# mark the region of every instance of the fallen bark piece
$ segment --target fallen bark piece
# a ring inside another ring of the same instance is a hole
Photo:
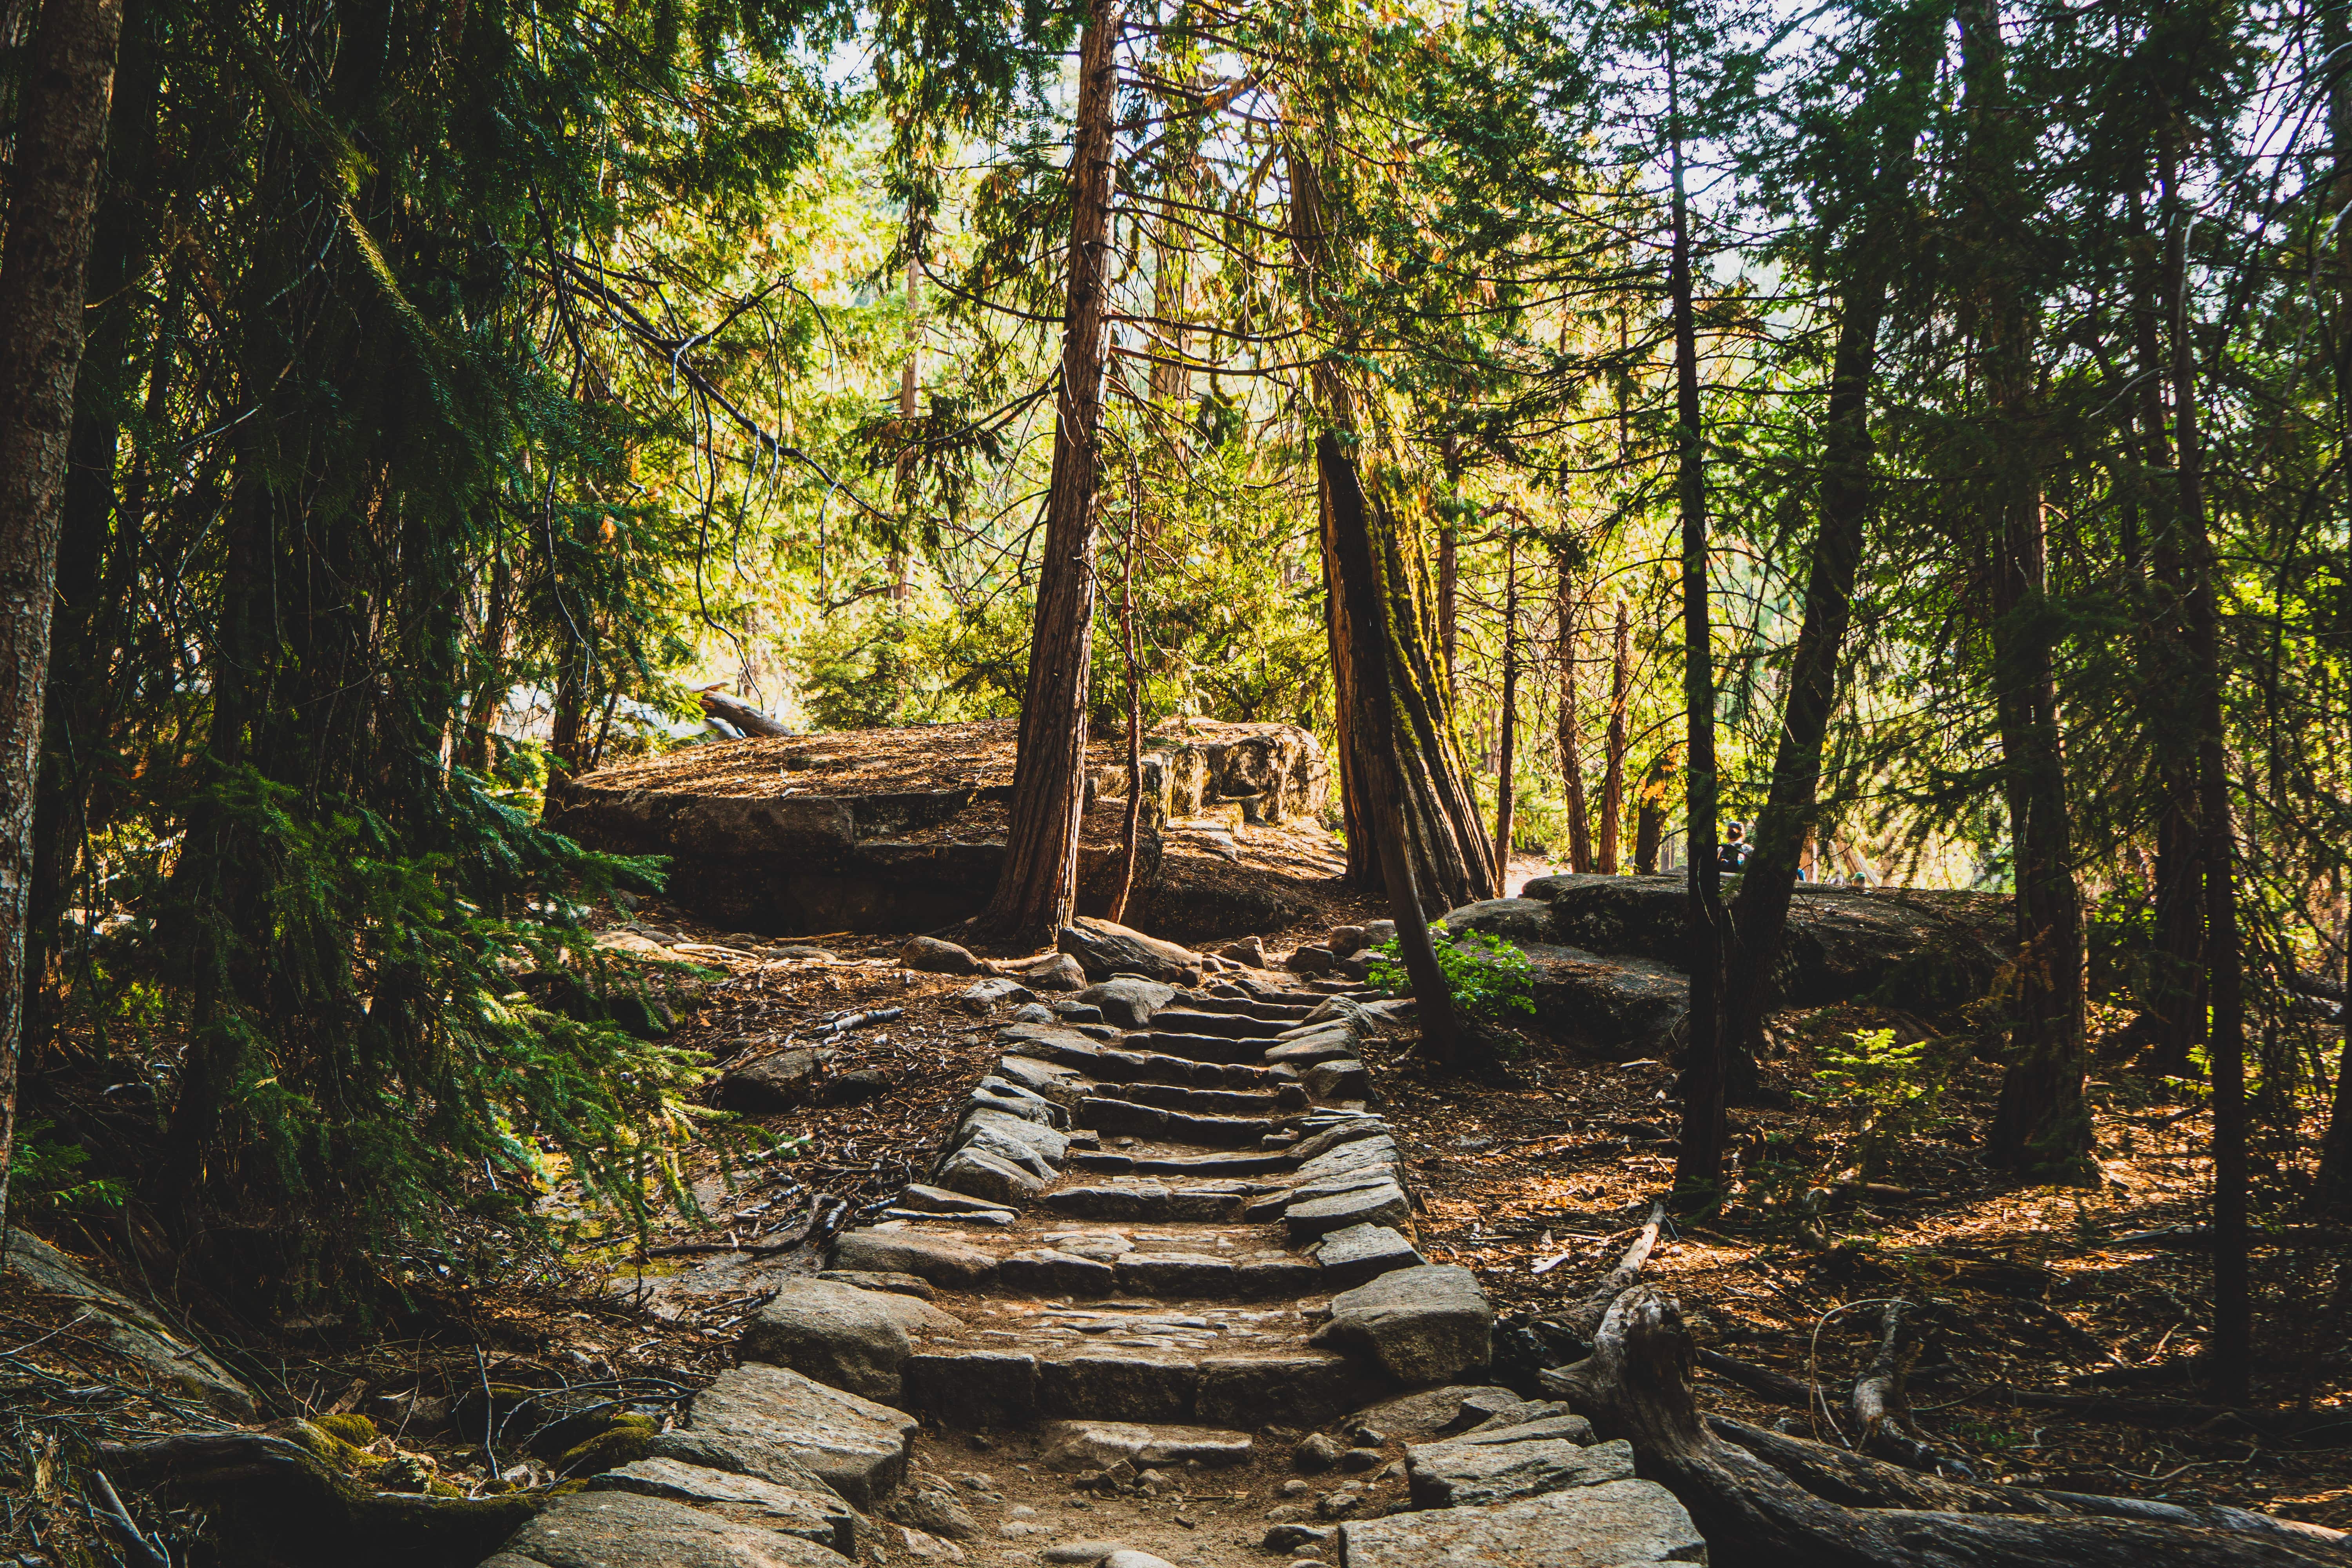
[[[1636,1568],[1666,1563],[1706,1564],[1707,1545],[1674,1494],[1653,1481],[1625,1479],[1486,1508],[1448,1509],[1341,1524],[1342,1561],[1350,1568],[1431,1568],[1437,1564],[1509,1564],[1511,1568]]]

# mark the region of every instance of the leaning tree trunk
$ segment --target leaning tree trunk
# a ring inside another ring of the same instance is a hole
[[[1449,987],[1433,951],[1413,853],[1416,828],[1398,761],[1405,752],[1395,733],[1400,679],[1410,679],[1391,657],[1391,639],[1364,636],[1349,642],[1353,688],[1361,701],[1357,715],[1365,816],[1381,863],[1397,931],[1398,947],[1412,987],[1422,1053],[1442,1066],[1454,1064],[1462,1055],[1461,1030]],[[1317,448],[1325,554],[1335,566],[1334,597],[1345,602],[1348,621],[1360,626],[1378,625],[1395,595],[1385,581],[1394,557],[1373,534],[1394,532],[1393,520],[1376,516],[1363,491],[1358,468],[1333,434],[1319,436]]]
[[[1675,1301],[1639,1286],[1619,1296],[1600,1322],[1591,1358],[1540,1375],[1547,1388],[1589,1417],[1601,1437],[1629,1440],[1641,1475],[1665,1485],[1690,1512],[1717,1568],[2142,1568],[2158,1563],[2196,1563],[2200,1568],[2302,1568],[2344,1562],[2351,1539],[2339,1532],[2239,1510],[1975,1485],[1942,1479],[1821,1444],[1701,1415],[1689,1380],[1696,1353]]]
[[[1675,38],[1670,24],[1667,48],[1672,193],[1672,246],[1669,278],[1675,353],[1677,491],[1681,534],[1688,763],[1686,785],[1688,1005],[1686,1061],[1681,1082],[1684,1105],[1675,1188],[1699,1198],[1711,1194],[1720,1183],[1726,1132],[1727,1066],[1720,1008],[1727,934],[1717,855],[1717,805],[1714,679],[1708,595],[1708,545],[1689,216],[1685,187]]]
[[[1323,539],[1327,623],[1338,703],[1335,716],[1351,879],[1367,888],[1390,888],[1385,847],[1369,842],[1381,835],[1380,819],[1367,810],[1369,782],[1384,768],[1395,781],[1421,907],[1441,910],[1495,896],[1499,884],[1495,852],[1470,791],[1433,623],[1424,594],[1426,559],[1383,502],[1368,500],[1383,517],[1367,539],[1378,568],[1373,599],[1351,593],[1328,525]],[[1319,297],[1319,282],[1331,271],[1320,172],[1303,155],[1290,161],[1292,243],[1310,291],[1309,310],[1337,339],[1350,330],[1339,306]],[[1362,478],[1352,447],[1357,430],[1354,395],[1334,361],[1314,371],[1315,392],[1328,424],[1352,444],[1340,454],[1360,489]],[[1365,721],[1380,696],[1358,684],[1364,668],[1387,670],[1388,758],[1371,757]],[[1338,503],[1329,491],[1331,470],[1318,462],[1321,505],[1327,519]]]
[[[34,859],[33,816],[54,603],[63,489],[83,341],[87,270],[121,21],[121,0],[47,0],[25,66],[5,249],[0,251],[0,1226],[4,1226],[23,1016],[26,905]]]
[[[1119,0],[1091,0],[1082,45],[1075,143],[1070,169],[1072,190],[1067,292],[1055,445],[1028,674],[1020,721],[1004,861],[982,926],[1006,937],[1046,938],[1073,913],[1086,782],[1087,692],[1096,585],[1094,554],[1106,345],[1105,330]]]
[[[1837,690],[1839,667],[1873,496],[1868,406],[1877,338],[1887,295],[1894,212],[1908,198],[1910,126],[1901,122],[1883,138],[1887,174],[1846,259],[1848,274],[1824,418],[1824,458],[1817,531],[1773,771],[1733,911],[1736,936],[1727,967],[1724,1029],[1734,1097],[1753,1096],[1764,1047],[1763,1023],[1776,989],[1778,966],[1804,846],[1815,827],[1824,743]]]

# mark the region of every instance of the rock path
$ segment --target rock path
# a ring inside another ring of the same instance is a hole
[[[1706,1547],[1678,1503],[1565,1406],[1478,1384],[1490,1354],[1494,1310],[1470,1271],[1421,1258],[1401,1150],[1377,1113],[1357,1042],[1390,1005],[1339,982],[1303,991],[1244,973],[1192,987],[1116,977],[1000,1028],[1006,1055],[971,1093],[930,1181],[910,1186],[875,1226],[840,1236],[823,1275],[788,1279],[743,1335],[740,1356],[645,1454],[554,1501],[483,1568],[827,1568],[919,1559],[1137,1568],[1275,1563],[1382,1568],[1494,1563],[1523,1568],[1620,1568],[1706,1562]],[[1086,1531],[1045,1517],[1084,1509]],[[971,1511],[1004,1511],[992,1534]],[[1006,1479],[969,1468],[984,1455]]]

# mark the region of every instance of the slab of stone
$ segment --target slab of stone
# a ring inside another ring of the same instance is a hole
[[[1497,1446],[1533,1440],[1557,1439],[1589,1447],[1597,1440],[1587,1417],[1567,1413],[1564,1405],[1552,1405],[1560,1414],[1504,1426],[1482,1425],[1448,1441],[1473,1446]]]
[[[1363,1285],[1392,1271],[1420,1267],[1425,1262],[1410,1239],[1390,1227],[1363,1225],[1328,1233],[1311,1250],[1328,1288],[1345,1290]]]
[[[1040,993],[1066,994],[1080,992],[1087,984],[1087,977],[1082,966],[1067,954],[1056,953],[1049,957],[1031,962],[1013,970],[1026,984]]]
[[[1349,1568],[1432,1568],[1438,1564],[1509,1564],[1511,1568],[1646,1568],[1656,1563],[1706,1564],[1707,1548],[1684,1509],[1663,1486],[1633,1479],[1550,1494],[1490,1508],[1437,1510],[1391,1515],[1376,1521],[1349,1521],[1340,1526],[1341,1559]]]
[[[1106,1295],[1117,1288],[1116,1270],[1111,1263],[1055,1248],[1025,1249],[1007,1256],[998,1265],[998,1281],[1005,1289],[1039,1295]]]
[[[899,1392],[899,1369],[911,1351],[910,1328],[934,1332],[961,1327],[957,1320],[911,1297],[877,1292],[812,1279],[786,1280],[774,1299],[758,1310],[745,1329],[738,1349],[742,1360],[791,1368],[836,1388],[877,1401],[896,1398]]]
[[[982,1079],[960,1109],[964,1111],[984,1110],[1005,1114],[1051,1129],[1066,1130],[1072,1121],[1068,1109],[1022,1086],[992,1074]]]
[[[1244,1218],[1255,1222],[1268,1222],[1278,1218],[1290,1204],[1397,1184],[1397,1179],[1393,1167],[1373,1164],[1336,1176],[1275,1188],[1252,1197],[1244,1209]]]
[[[1046,1468],[1066,1472],[1106,1468],[1123,1458],[1139,1468],[1184,1464],[1195,1460],[1205,1468],[1247,1464],[1253,1455],[1254,1440],[1246,1431],[1177,1426],[1159,1426],[1108,1421],[1063,1421],[1047,1424],[1041,1434],[1041,1449]]]
[[[836,1269],[909,1274],[949,1289],[975,1289],[984,1287],[995,1274],[996,1261],[993,1255],[958,1241],[910,1232],[866,1229],[845,1232],[835,1241],[830,1263]]]
[[[909,1274],[835,1269],[819,1271],[814,1278],[831,1282],[850,1285],[864,1289],[911,1296],[924,1301],[930,1301],[936,1298],[937,1290],[929,1281]]]
[[[885,1510],[886,1517],[898,1524],[946,1540],[972,1540],[982,1532],[980,1525],[951,1490],[942,1487],[930,1486],[909,1489],[890,1500]],[[847,1555],[855,1556],[855,1545],[844,1549]]]
[[[1238,1258],[1234,1265],[1234,1293],[1249,1300],[1268,1300],[1302,1297],[1332,1288],[1316,1260],[1289,1254],[1267,1253]]]
[[[1067,1139],[1053,1129],[996,1110],[982,1109],[968,1113],[956,1136],[958,1146],[977,1146],[1031,1171],[1043,1180],[1052,1181],[1068,1156]]]
[[[954,1212],[970,1213],[982,1210],[1010,1215],[1017,1205],[1027,1203],[1045,1191],[1046,1182],[1034,1171],[982,1146],[969,1144],[951,1152],[936,1173],[938,1186],[975,1200],[968,1209]]]
[[[1486,1419],[1490,1411],[1528,1404],[1510,1389],[1497,1385],[1465,1385],[1451,1384],[1395,1396],[1358,1411],[1349,1417],[1349,1426],[1368,1426],[1386,1434],[1391,1440],[1413,1443],[1468,1431]]]
[[[963,1192],[924,1184],[910,1184],[902,1192],[898,1201],[898,1206],[942,1214],[982,1212],[1001,1212],[1008,1206],[972,1196]]]
[[[1169,1005],[1176,994],[1174,987],[1160,982],[1136,977],[1108,980],[1076,992],[1077,999],[1101,1008],[1107,1020],[1126,1027],[1139,1027],[1149,1022],[1155,1012]]]
[[[1391,1130],[1381,1118],[1368,1116],[1347,1116],[1321,1128],[1301,1141],[1291,1152],[1294,1158],[1304,1163],[1350,1142],[1385,1138],[1392,1139]]]
[[[1097,1568],[1175,1568],[1174,1564],[1160,1557],[1135,1549],[1121,1549],[1102,1559]]]
[[[1132,974],[1150,980],[1183,984],[1197,984],[1202,968],[1199,953],[1117,923],[1090,917],[1081,917],[1056,933],[1057,950],[1075,958],[1091,980],[1107,981],[1122,974]]]
[[[1360,1226],[1383,1226],[1397,1231],[1411,1223],[1412,1206],[1402,1188],[1392,1182],[1321,1195],[1296,1197],[1284,1210],[1284,1219],[1292,1240],[1300,1241]]]
[[[1085,1354],[1039,1363],[1037,1408],[1042,1415],[1064,1417],[1087,1417],[1136,1422],[1186,1422],[1192,1419],[1201,1369],[1188,1362],[1162,1360],[1141,1354]]]
[[[1234,1268],[1231,1259],[1196,1253],[1138,1251],[1120,1258],[1116,1268],[1120,1288],[1133,1294],[1169,1298],[1192,1296],[1213,1297],[1230,1294],[1234,1288]]]
[[[995,1075],[1059,1105],[1070,1109],[1095,1086],[1073,1068],[1025,1056],[1009,1055],[1000,1060],[994,1069]]]
[[[1022,1425],[1033,1415],[1037,1405],[1038,1363],[1034,1356],[1024,1352],[966,1351],[931,1353],[917,1352],[902,1368],[903,1403],[950,1426],[988,1429]]]
[[[1634,1462],[1631,1444],[1622,1439],[1587,1447],[1562,1439],[1530,1439],[1504,1443],[1450,1442],[1410,1447],[1407,1451],[1407,1478],[1412,1500],[1422,1509],[1482,1506],[1634,1478]]]
[[[1391,1271],[1333,1299],[1330,1320],[1309,1342],[1365,1355],[1391,1376],[1411,1386],[1455,1381],[1461,1373],[1488,1365],[1492,1351],[1493,1306],[1470,1269],[1455,1266],[1425,1265]]]
[[[583,1491],[558,1498],[514,1534],[481,1568],[841,1568],[842,1556],[797,1534],[740,1522],[673,1499],[617,1491]]]
[[[854,1556],[856,1514],[832,1491],[808,1491],[756,1478],[664,1458],[646,1458],[590,1477],[583,1485],[587,1491],[625,1491],[700,1506],[735,1521],[783,1531]]]
[[[1378,1377],[1341,1354],[1292,1353],[1276,1355],[1212,1357],[1201,1361],[1193,1419],[1204,1425],[1255,1429],[1267,1425],[1274,1411],[1286,1423],[1319,1423],[1361,1405],[1380,1387]]]
[[[1351,1057],[1321,1060],[1308,1067],[1302,1077],[1302,1085],[1307,1094],[1317,1100],[1329,1101],[1369,1100],[1371,1092],[1370,1076],[1364,1063]]]
[[[1079,1218],[1122,1222],[1158,1220],[1166,1217],[1163,1212],[1169,1189],[1154,1182],[1066,1185],[1046,1195],[1043,1205],[1050,1211]]]
[[[949,1005],[963,1012],[978,1016],[984,1016],[997,1006],[1021,1004],[1034,1001],[1036,996],[1031,990],[1012,980],[1001,978],[987,978],[976,982],[950,998]]]
[[[1392,1174],[1399,1168],[1399,1153],[1392,1138],[1384,1135],[1344,1144],[1311,1158],[1297,1162],[1294,1174],[1301,1184],[1330,1180],[1348,1173],[1376,1170]]]
[[[648,1456],[710,1465],[792,1486],[801,1482],[801,1472],[812,1473],[850,1503],[868,1511],[902,1479],[916,1421],[902,1411],[835,1389],[784,1367],[748,1364],[725,1371],[693,1398],[688,1426],[656,1436]],[[730,1462],[719,1462],[688,1450],[722,1454]]]
[[[1357,1058],[1360,1048],[1355,1038],[1345,1031],[1333,1029],[1306,1035],[1268,1047],[1261,1058],[1266,1064],[1288,1066],[1302,1071],[1320,1062]]]

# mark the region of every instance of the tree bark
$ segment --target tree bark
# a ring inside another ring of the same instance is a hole
[[[1868,406],[1878,334],[1886,302],[1895,216],[1909,199],[1912,128],[1904,116],[1881,139],[1882,176],[1866,218],[1844,259],[1845,284],[1824,416],[1820,516],[1772,774],[1732,912],[1736,935],[1727,963],[1724,1028],[1734,1091],[1754,1092],[1764,1048],[1763,1024],[1775,993],[1788,917],[1805,844],[1816,826],[1824,743],[1835,700],[1844,637],[1850,625],[1854,584],[1874,500]]]
[[[1457,700],[1458,596],[1459,550],[1457,523],[1449,516],[1440,521],[1438,537],[1437,591],[1437,621],[1444,682],[1449,700]]]
[[[1497,818],[1495,839],[1497,866],[1497,894],[1506,892],[1512,848],[1517,690],[1518,673],[1517,628],[1517,597],[1516,565],[1516,540],[1507,543],[1507,574],[1497,795]]]
[[[1669,745],[1659,752],[1643,772],[1637,797],[1634,867],[1637,875],[1656,875],[1664,827],[1666,797],[1678,766],[1674,746]]]
[[[1621,600],[1615,605],[1610,713],[1605,742],[1603,787],[1597,842],[1593,856],[1593,870],[1612,876],[1619,872],[1627,713],[1631,678],[1629,607]]]
[[[1046,939],[1072,917],[1086,783],[1087,693],[1095,596],[1096,516],[1106,347],[1105,335],[1117,68],[1115,48],[1121,25],[1120,0],[1090,0],[1082,45],[1073,156],[1068,280],[1055,445],[1029,667],[1020,722],[1004,862],[982,926],[1006,938]]]
[[[1720,1184],[1726,1131],[1727,1063],[1720,1010],[1727,924],[1720,896],[1720,871],[1717,858],[1717,805],[1714,679],[1708,594],[1708,534],[1694,302],[1692,248],[1683,161],[1677,46],[1671,13],[1667,31],[1672,239],[1669,275],[1675,355],[1677,495],[1680,526],[1688,761],[1686,788],[1689,986],[1687,1057],[1681,1081],[1684,1108],[1675,1175],[1675,1189],[1702,1203],[1712,1198]]]
[[[2032,395],[2028,289],[2014,274],[2018,258],[2003,236],[2019,221],[2015,173],[2017,129],[2007,85],[2005,53],[1995,0],[1969,0],[1961,12],[1965,88],[1970,102],[1970,156],[1979,172],[1979,345],[1998,454],[1985,493],[1986,531],[1992,556],[1992,673],[2014,864],[2020,953],[2011,972],[2010,1061],[1988,1140],[1988,1159],[1998,1166],[2054,1181],[2095,1181],[2091,1122],[2083,1089],[2085,1068],[2085,955],[2083,914],[2074,868],[2054,679],[2053,614],[2048,602],[2045,537]]]
[[[1357,637],[1349,642],[1354,689],[1359,693],[1366,817],[1380,857],[1400,949],[1415,997],[1420,1053],[1440,1066],[1456,1065],[1464,1055],[1462,1031],[1448,985],[1434,953],[1411,847],[1414,826],[1399,773],[1394,694],[1400,675],[1386,637]],[[1381,626],[1394,590],[1384,584],[1389,555],[1372,539],[1373,518],[1355,464],[1331,432],[1317,438],[1326,554],[1337,566],[1333,590],[1346,601],[1349,622],[1362,628]]]
[[[1141,686],[1136,626],[1134,579],[1136,554],[1140,546],[1145,508],[1139,502],[1129,509],[1129,523],[1123,555],[1119,609],[1126,725],[1126,795],[1116,871],[1105,917],[1114,922],[1123,921],[1133,885],[1140,831],[1142,775],[1140,751]]]
[[[2352,1214],[2352,1005],[2342,1010],[2342,1050],[2316,1186],[2321,1201],[2338,1215]],[[2314,218],[2335,222],[2352,203],[2352,72],[2335,71],[2329,91],[2328,119],[2334,162],[2327,193]],[[2352,250],[2338,238],[2335,286],[2338,323],[2331,369],[2338,433],[2352,432]],[[2322,7],[2322,58],[2340,59],[2352,40],[2352,14],[2341,5]],[[2352,907],[2347,908],[2341,974],[2347,1000],[2352,1000]],[[2352,653],[2352,606],[2339,608],[2335,633],[2339,659]]]
[[[47,0],[25,66],[5,249],[0,251],[0,1227],[4,1227],[24,1011],[26,916],[35,851],[33,819],[55,595],[62,500],[81,357],[88,267],[122,16],[121,0]]]
[[[2187,607],[2190,650],[2197,664],[2199,809],[2205,887],[2205,952],[2210,1007],[2207,1048],[2213,1120],[2213,1335],[2208,1350],[2211,1394],[2221,1403],[2244,1399],[2251,1373],[2251,1300],[2248,1273],[2248,1168],[2242,958],[2235,900],[2233,818],[2227,763],[2223,671],[2219,635],[2217,560],[2206,517],[2186,242],[2188,219],[2169,144],[2166,146],[2163,176],[2169,216],[2167,264],[2180,521],[2190,555],[2191,589]]]
[[[1576,683],[1578,606],[1572,557],[1563,550],[1557,554],[1558,578],[1557,605],[1558,625],[1559,703],[1556,742],[1560,763],[1569,841],[1570,869],[1578,874],[1593,869],[1593,851],[1589,825],[1589,806],[1581,763],[1581,728]]]

